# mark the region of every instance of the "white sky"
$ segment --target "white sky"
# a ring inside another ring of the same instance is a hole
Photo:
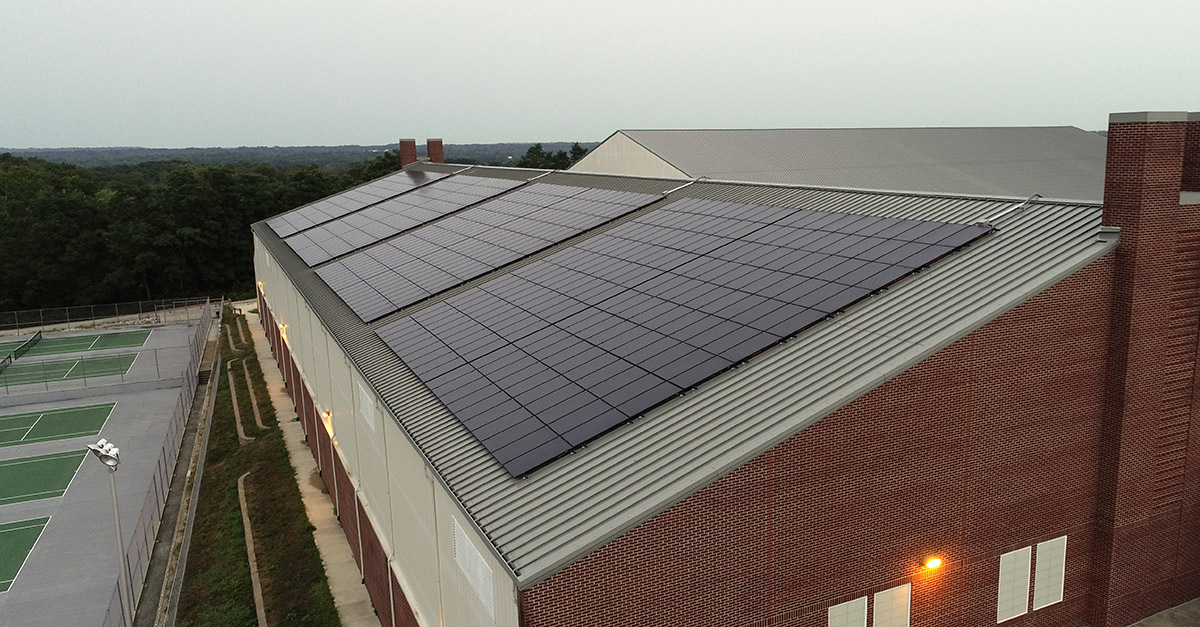
[[[1060,0],[981,2],[918,0],[669,1],[395,0],[4,0],[0,5],[0,147],[321,145],[390,143],[401,137],[443,137],[447,143],[601,140],[618,128],[807,127],[1074,125],[1090,130],[1105,129],[1109,111],[1200,109],[1200,0]]]

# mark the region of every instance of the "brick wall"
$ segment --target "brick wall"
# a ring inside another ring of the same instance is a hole
[[[1181,207],[1179,201],[1189,122],[1129,122],[1109,124],[1104,223],[1121,227],[1121,245],[1115,257],[1114,305],[1103,464],[1100,477],[1100,508],[1097,515],[1098,560],[1094,575],[1091,621],[1097,626],[1116,627],[1200,595],[1195,558],[1196,536],[1187,529],[1197,515],[1195,493],[1200,475],[1195,453],[1200,442],[1196,433],[1197,335],[1200,331],[1200,206]]]
[[[418,627],[418,623],[413,612],[410,607],[397,579],[393,573],[390,577],[393,597],[394,609],[394,621],[395,627]]]
[[[1069,534],[1065,601],[1006,623],[1013,625],[1083,625],[1087,619],[1105,393],[1109,297],[1114,264],[1111,256],[1102,259],[757,458],[522,594],[523,621],[527,627],[604,625],[824,626],[828,606],[909,582],[913,583],[912,625],[995,625],[999,554]],[[944,556],[948,565],[930,574],[921,572],[920,559],[931,552]]]
[[[1186,147],[1182,183],[1182,191],[1200,192],[1200,113],[1192,113],[1189,117],[1188,127],[1185,142]]]
[[[353,556],[361,574],[363,570],[363,565],[361,561],[358,522],[358,505],[354,487],[350,480],[339,455],[332,455],[336,488],[336,493],[330,493],[336,496],[337,513],[339,521],[350,546]]]
[[[389,576],[390,570],[387,557],[364,508],[359,500],[357,504],[359,525],[362,541],[363,580],[381,623],[385,625],[393,625],[389,585]]]

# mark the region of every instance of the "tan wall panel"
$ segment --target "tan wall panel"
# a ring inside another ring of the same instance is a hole
[[[422,623],[437,625],[438,607],[437,544],[435,538],[434,493],[440,489],[426,473],[426,465],[389,415],[384,423],[383,430],[387,453],[392,525],[390,531],[397,575],[414,611]]]
[[[438,541],[440,560],[439,568],[442,584],[442,601],[444,625],[518,627],[518,612],[516,587],[505,568],[493,554],[471,526],[464,521],[459,509],[445,492],[439,490],[437,498],[438,528]],[[455,553],[455,520],[478,553],[478,557],[491,573],[494,617],[486,608],[483,600],[473,587],[470,579],[459,563]]]
[[[671,178],[689,178],[686,174],[668,163],[622,133],[616,133],[592,151],[569,169],[573,171]]]

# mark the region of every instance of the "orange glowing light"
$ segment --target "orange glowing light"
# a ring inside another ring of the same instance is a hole
[[[936,569],[942,566],[943,560],[939,557],[929,557],[925,559],[924,564],[925,568],[930,569]]]

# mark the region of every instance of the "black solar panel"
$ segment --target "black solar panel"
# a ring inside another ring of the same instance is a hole
[[[540,183],[535,183],[496,199],[488,201],[399,236],[383,244],[339,259],[318,269],[317,273],[364,322],[371,321],[546,248],[589,229],[617,218],[659,199],[661,195],[614,191]]]
[[[413,171],[400,171],[393,174],[331,197],[323,199],[270,219],[267,223],[281,239],[299,232],[359,210],[368,206],[446,177],[451,174]]]
[[[286,238],[285,242],[311,267],[383,240],[473,204],[523,185],[527,181],[499,179],[461,175],[438,181]]]
[[[785,338],[796,333],[989,232],[991,227],[796,210],[758,205],[688,199],[667,206],[384,327],[377,332],[513,476],[521,476]]]

